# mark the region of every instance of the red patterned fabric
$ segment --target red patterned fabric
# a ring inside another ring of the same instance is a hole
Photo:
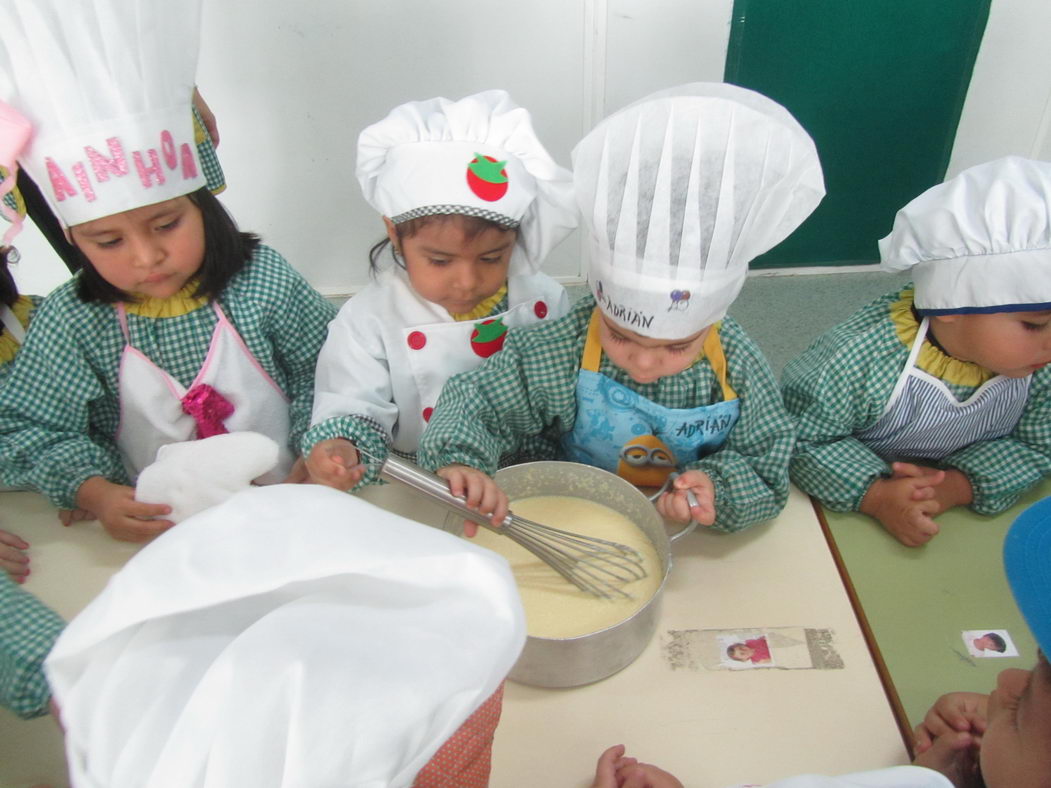
[[[475,711],[445,743],[417,775],[413,788],[487,788],[489,781],[493,737],[501,715],[504,684],[500,687]]]

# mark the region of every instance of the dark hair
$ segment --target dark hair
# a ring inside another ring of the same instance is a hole
[[[732,659],[738,659],[732,655],[734,650],[740,647],[747,648],[747,644],[742,642],[734,643],[727,647],[726,652],[727,656]]]
[[[454,219],[458,221],[467,240],[473,240],[478,236],[491,229],[514,232],[517,237],[517,228],[511,228],[486,218],[454,213],[428,215],[409,219],[395,225],[395,231],[399,240],[412,237],[427,225],[436,222],[444,223]],[[370,272],[374,276],[378,270],[379,261],[384,249],[391,245],[390,237],[385,237],[372,246],[369,252]],[[404,260],[391,248],[391,257],[398,266],[404,268]]]
[[[991,641],[993,645],[993,650],[1002,653],[1006,651],[1006,642],[999,634],[990,632],[985,634],[985,637]]]
[[[0,246],[0,303],[11,307],[15,304],[19,297],[19,291],[12,275],[8,267],[8,254],[11,248],[6,246]]]
[[[200,210],[202,217],[205,245],[204,257],[196,278],[197,284],[194,296],[215,299],[226,286],[232,277],[239,272],[250,259],[260,240],[257,235],[240,231],[232,218],[219,201],[205,186],[198,190],[186,195]],[[80,258],[80,273],[77,285],[77,295],[84,302],[114,303],[134,300],[133,296],[108,283],[95,269],[85,254],[74,244],[75,252]]]

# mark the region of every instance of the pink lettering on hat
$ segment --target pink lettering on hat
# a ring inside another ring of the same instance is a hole
[[[101,182],[108,181],[110,175],[119,176],[126,176],[129,171],[127,162],[121,142],[118,137],[112,137],[107,139],[110,155],[110,159],[101,154],[93,146],[85,146],[84,150],[97,180]]]
[[[64,201],[66,197],[73,197],[78,194],[58,165],[49,157],[45,157],[45,161],[52,190],[57,201],[60,202]]]
[[[178,159],[176,154],[175,145],[172,135],[168,130],[161,131],[161,151],[168,169],[175,170],[178,164]]]
[[[73,165],[72,169],[76,180],[79,185],[84,196],[87,201],[91,202],[96,199],[96,195],[89,181],[86,169],[82,162],[78,162]]]
[[[189,144],[183,142],[181,146],[182,170],[184,179],[191,179],[196,178],[198,174],[196,162]]]
[[[144,188],[148,188],[152,186],[151,179],[151,175],[155,177],[158,185],[163,185],[165,182],[165,177],[160,165],[160,161],[158,153],[156,149],[150,148],[146,152],[150,160],[150,165],[148,168],[144,161],[142,152],[138,151],[133,152],[133,160],[141,182]]]

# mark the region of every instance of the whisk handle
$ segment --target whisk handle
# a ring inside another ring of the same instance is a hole
[[[390,481],[404,484],[426,495],[449,510],[485,527],[495,530],[489,517],[470,508],[463,497],[455,496],[449,491],[448,482],[438,476],[394,455],[389,455],[379,469],[380,478]],[[512,515],[508,514],[502,525],[509,525]]]

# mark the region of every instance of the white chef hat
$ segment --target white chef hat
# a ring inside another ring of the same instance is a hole
[[[499,687],[524,643],[524,614],[506,560],[441,531],[399,517],[352,496],[318,485],[280,485],[250,489],[172,528],[136,555],[62,634],[45,665],[66,732],[66,749],[73,788],[191,788],[195,786],[406,786],[446,739]]]
[[[892,272],[913,268],[916,309],[925,314],[944,314],[1042,310],[1051,308],[1051,163],[1011,156],[971,167],[945,182],[928,189],[897,212],[890,235],[879,241],[882,269]]]
[[[728,84],[694,83],[654,93],[605,119],[576,146],[572,156],[577,199],[590,240],[589,281],[602,310],[620,325],[645,336],[673,339],[690,336],[723,317],[742,286],[749,262],[784,239],[812,212],[824,194],[822,171],[812,139],[784,107],[758,93]]]
[[[385,119],[366,128],[359,136],[356,173],[368,203],[396,224],[417,217],[440,214],[462,214],[484,218],[519,232],[511,263],[514,273],[537,271],[547,254],[577,226],[577,213],[573,197],[572,175],[553,160],[534,133],[529,112],[516,104],[504,90],[489,90],[454,101],[443,98],[409,102],[393,109]]]
[[[163,0],[5,0],[0,6],[0,97],[30,119],[35,134],[20,160],[61,220],[68,226],[187,194],[207,184],[196,149],[191,107],[198,47],[200,0],[172,4]]]

